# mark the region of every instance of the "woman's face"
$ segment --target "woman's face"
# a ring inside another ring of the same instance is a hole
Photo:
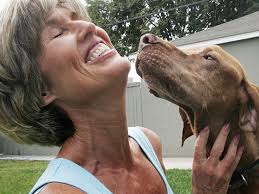
[[[42,73],[47,83],[47,94],[44,98],[45,104],[48,104],[54,100],[75,106],[82,106],[84,102],[88,103],[95,99],[108,93],[115,92],[115,90],[119,90],[126,86],[127,76],[130,69],[130,64],[128,60],[120,56],[113,47],[108,35],[104,30],[90,22],[80,20],[76,14],[64,8],[56,8],[47,16],[46,24],[40,36],[40,40],[43,47],[37,59]]]

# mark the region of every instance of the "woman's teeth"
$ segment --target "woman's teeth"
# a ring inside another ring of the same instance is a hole
[[[91,51],[88,57],[87,63],[88,62],[89,62],[93,61],[97,58],[101,56],[107,52],[107,51],[111,50],[108,46],[102,43],[100,43],[92,50],[94,51]]]

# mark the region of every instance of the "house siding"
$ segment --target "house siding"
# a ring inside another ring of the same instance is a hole
[[[247,74],[249,80],[255,84],[259,86],[259,37],[255,38],[254,38],[233,42],[219,45],[221,46],[221,47],[231,54],[236,58],[237,58],[244,68],[244,69]]]

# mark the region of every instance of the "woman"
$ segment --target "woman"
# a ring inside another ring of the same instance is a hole
[[[56,158],[50,163],[47,169],[31,191],[31,193],[67,193],[71,194],[88,193],[172,193],[165,178],[162,157],[161,145],[158,136],[148,129],[127,128],[125,108],[125,92],[130,64],[128,60],[120,56],[113,47],[108,35],[105,31],[91,22],[83,7],[78,0],[12,0],[0,16],[1,29],[0,60],[0,108],[1,130],[19,142],[62,146]],[[205,154],[205,147],[209,132],[208,128],[203,130],[197,139],[193,167],[193,193],[225,193],[231,176],[242,154],[242,148],[237,149],[238,139],[232,141],[228,153],[223,160],[219,161],[228,133],[229,128],[227,124],[220,133],[209,158]]]

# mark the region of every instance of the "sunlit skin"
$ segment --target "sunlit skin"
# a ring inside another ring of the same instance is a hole
[[[143,153],[136,142],[128,136],[125,106],[125,92],[127,84],[127,78],[130,68],[130,64],[128,60],[120,56],[113,47],[108,35],[105,31],[88,21],[81,20],[75,13],[62,8],[56,8],[50,12],[46,20],[46,24],[40,35],[41,50],[37,58],[39,66],[47,85],[43,98],[45,105],[52,103],[64,110],[72,121],[76,130],[74,135],[65,141],[56,157],[62,157],[70,160],[78,164],[90,172],[106,186],[112,193],[145,194],[167,194],[165,186],[160,175]],[[50,183],[41,190],[41,194],[59,193],[66,194],[77,194],[84,193],[80,190],[68,185],[57,183]],[[199,136],[195,153],[195,160],[194,164],[202,166],[202,169],[206,169],[207,159],[201,154],[205,149],[208,131],[203,135]],[[152,145],[163,168],[161,143],[158,136],[148,129],[142,128]],[[196,170],[197,180],[202,177],[206,184],[208,174]],[[93,55],[100,45],[102,48],[106,47],[105,51],[99,55]],[[219,142],[224,146],[226,133],[219,136]],[[197,184],[195,190],[197,194],[201,188]],[[220,148],[215,147],[215,151],[221,152]],[[231,148],[236,149],[235,144]]]
[[[48,84],[48,87],[44,99],[45,105],[53,103],[63,109],[68,115],[73,122],[76,130],[74,136],[66,140],[57,156],[71,160],[89,171],[95,176],[113,193],[144,193],[153,194],[166,193],[166,188],[159,174],[144,155],[135,141],[128,137],[125,106],[125,91],[127,84],[127,78],[130,68],[130,64],[128,60],[120,56],[114,48],[106,32],[92,23],[87,21],[83,21],[74,14],[65,9],[57,8],[50,13],[46,21],[46,25],[41,34],[42,49],[37,59],[42,73]],[[51,183],[44,187],[41,193],[67,193],[71,194],[84,192],[71,186],[55,183]],[[111,48],[107,53],[97,58],[91,62],[87,60],[94,45],[100,41]],[[156,134],[147,129],[143,129],[153,145],[160,161],[162,166],[161,144]]]

